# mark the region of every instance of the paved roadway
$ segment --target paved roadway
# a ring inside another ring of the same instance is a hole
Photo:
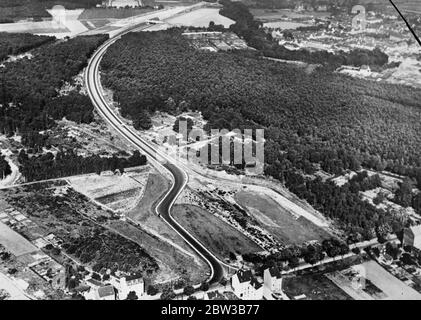
[[[171,174],[173,182],[172,187],[169,191],[156,207],[157,214],[167,222],[207,263],[210,267],[211,271],[208,281],[211,283],[215,283],[222,279],[225,274],[224,263],[218,260],[211,252],[180,225],[175,220],[171,214],[171,209],[175,201],[185,187],[188,181],[188,176],[186,172],[177,165],[175,161],[159,151],[147,141],[143,139],[135,132],[125,125],[118,117],[110,107],[104,98],[99,77],[99,65],[108,47],[118,40],[123,35],[132,31],[139,31],[148,27],[144,24],[128,28],[114,36],[100,47],[93,55],[89,63],[85,73],[85,81],[89,96],[99,113],[113,128],[147,156],[151,160],[158,164],[163,170],[167,170]]]

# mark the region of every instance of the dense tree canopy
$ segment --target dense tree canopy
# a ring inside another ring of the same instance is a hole
[[[74,94],[69,97],[63,97],[57,98],[59,90],[63,83],[71,81],[86,65],[89,57],[99,44],[105,40],[108,36],[91,36],[79,37],[42,46],[34,50],[32,59],[25,58],[13,63],[6,63],[5,68],[0,68],[0,133],[11,135],[17,132],[21,133],[27,131],[40,131],[51,127],[56,119],[60,119],[64,116],[79,122],[89,122],[93,118],[88,114],[93,110],[86,97],[81,97]]]
[[[5,59],[10,55],[14,55],[22,53],[28,51],[48,42],[54,41],[54,37],[43,36],[39,36],[25,33],[23,34],[8,33],[4,32],[0,32],[0,62]]]
[[[0,154],[0,180],[4,179],[4,178],[12,172],[10,166],[8,162],[6,161],[4,156]]]
[[[97,156],[85,157],[79,156],[70,151],[66,152],[58,152],[55,156],[50,152],[42,155],[29,157],[23,149],[19,155],[20,171],[27,181],[35,181],[81,174],[90,173],[100,173],[107,170],[114,171],[118,169],[123,172],[125,168],[146,165],[146,157],[138,152],[140,151],[134,151],[133,155],[128,158],[122,158],[115,155],[110,158]]]
[[[340,221],[348,231],[362,233],[368,238],[376,235],[377,230],[386,224],[395,230],[405,222],[379,211],[369,204],[361,200],[358,192],[379,185],[378,177],[370,178],[359,176],[341,189],[333,183],[303,177],[302,173],[312,174],[320,168],[332,174],[342,174],[344,170],[359,170],[362,166],[379,170],[385,169],[416,178],[421,186],[421,95],[419,91],[410,87],[386,84],[352,78],[322,69],[309,73],[305,70],[291,65],[264,60],[250,52],[214,53],[196,51],[181,35],[181,31],[174,29],[160,32],[128,34],[109,49],[102,63],[104,85],[114,90],[115,96],[124,116],[134,119],[157,110],[170,112],[176,114],[181,110],[191,109],[201,111],[208,124],[207,129],[265,128],[265,173],[285,182],[290,189],[330,217]]]

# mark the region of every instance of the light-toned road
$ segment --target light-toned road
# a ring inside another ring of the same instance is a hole
[[[162,218],[206,261],[211,269],[211,273],[209,277],[209,282],[214,283],[219,281],[226,273],[226,268],[230,267],[218,259],[202,244],[181,226],[171,215],[171,209],[174,203],[180,194],[184,189],[188,181],[188,175],[178,164],[178,163],[151,145],[125,124],[120,119],[114,112],[105,99],[101,86],[99,76],[99,66],[103,56],[108,48],[114,43],[123,35],[132,31],[140,31],[148,27],[145,23],[141,23],[122,30],[114,35],[99,48],[93,55],[89,63],[85,73],[85,81],[89,96],[99,113],[113,128],[133,145],[144,153],[148,159],[162,170],[165,170],[171,174],[173,184],[169,191],[156,207],[156,213]],[[192,8],[198,7],[195,4]]]

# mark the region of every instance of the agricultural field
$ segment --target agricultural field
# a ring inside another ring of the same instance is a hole
[[[234,256],[263,251],[260,247],[237,230],[212,214],[199,207],[190,205],[176,205],[172,212],[173,217],[183,226],[194,235],[208,248],[223,261],[235,260]]]
[[[302,244],[303,242],[315,240],[321,241],[330,237],[330,235],[323,229],[317,226],[302,216],[298,216],[286,207],[282,207],[279,203],[275,201],[267,195],[246,191],[241,191],[235,194],[235,198],[239,205],[247,209],[247,210],[258,222],[281,242],[287,244]]]

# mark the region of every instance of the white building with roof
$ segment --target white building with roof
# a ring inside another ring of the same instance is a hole
[[[280,270],[276,267],[271,267],[273,268],[268,268],[264,270],[264,286],[266,286],[271,292],[276,293],[282,293],[282,278]]]
[[[231,285],[233,289],[234,294],[238,297],[243,300],[261,300],[263,297],[263,286],[259,283],[250,270],[239,270],[231,279]]]
[[[421,225],[416,225],[418,226],[414,226],[407,228],[404,229],[403,242],[403,246],[410,246],[415,248],[419,250],[421,250]]]
[[[117,288],[120,300],[126,299],[128,295],[131,291],[135,292],[139,298],[145,295],[145,286],[143,278],[140,274],[125,276],[120,277],[118,276],[110,276],[110,282]]]

